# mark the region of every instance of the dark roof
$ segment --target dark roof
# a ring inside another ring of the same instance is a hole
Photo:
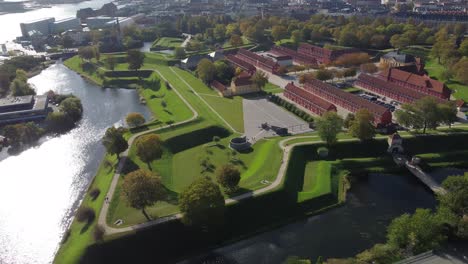
[[[305,84],[305,88],[308,89],[317,90],[328,94],[343,102],[347,102],[350,103],[359,109],[367,109],[373,113],[380,115],[380,116],[389,111],[388,109],[384,107],[368,101],[360,97],[344,91],[329,84],[323,82],[316,79],[310,79]]]
[[[310,92],[294,85],[295,84],[289,83],[285,86],[285,90],[293,93],[307,100],[320,108],[324,110],[328,110],[334,108],[336,109],[336,106],[331,103],[316,96]]]
[[[245,61],[240,59],[233,55],[227,55],[226,58],[230,63],[235,65],[235,66],[239,67],[244,70],[248,71],[255,72],[256,70],[255,66]]]
[[[234,84],[237,86],[251,85],[253,83],[250,75],[242,75],[242,74],[234,78]]]
[[[227,89],[225,85],[220,82],[216,80],[215,80],[211,82],[211,87],[217,89],[218,91],[223,92]]]
[[[446,86],[442,82],[432,79],[426,75],[422,76],[408,72],[395,68],[389,68],[389,69],[382,71],[380,74],[382,77],[388,80],[391,78],[396,80],[410,84],[415,86],[433,90],[439,93],[443,93]]]
[[[392,58],[401,63],[408,63],[415,62],[415,57],[411,55],[398,52],[399,51],[393,51],[383,55],[383,58],[387,59],[391,59]]]
[[[243,60],[247,60],[248,62],[252,63],[255,61],[258,63],[262,64],[262,65],[272,69],[279,66],[276,62],[269,58],[264,57],[257,54],[253,52],[243,49],[239,49],[237,55],[237,57]]]
[[[304,64],[309,64],[316,65],[317,63],[316,59],[314,57],[304,54],[299,53],[296,51],[285,47],[279,46],[273,46],[271,50],[269,51],[273,54],[280,55],[285,55],[290,56],[296,61],[299,63]]]
[[[374,86],[378,87],[411,99],[412,100],[417,100],[426,96],[428,96],[427,95],[417,91],[400,86],[394,83],[388,82],[382,79],[368,74],[362,73],[361,73],[358,78],[357,82],[363,82],[371,84]]]

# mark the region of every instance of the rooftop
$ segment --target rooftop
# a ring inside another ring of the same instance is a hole
[[[27,96],[12,97],[4,98],[0,99],[0,107],[14,106],[17,105],[28,104],[32,102],[33,98],[32,94]]]
[[[415,62],[415,60],[414,56],[398,52],[399,51],[393,51],[381,56],[386,59],[391,59],[391,58],[395,59],[395,61],[402,63],[408,63]]]

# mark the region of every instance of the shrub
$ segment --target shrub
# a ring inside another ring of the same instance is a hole
[[[93,188],[90,192],[89,194],[94,202],[95,199],[96,200],[100,193],[100,189],[98,188]]]
[[[101,241],[103,239],[105,232],[104,228],[100,225],[96,225],[93,231],[93,237],[95,241]]]
[[[76,215],[76,217],[77,221],[81,222],[85,222],[89,223],[93,221],[95,217],[95,213],[93,209],[89,207],[80,207],[77,212]]]

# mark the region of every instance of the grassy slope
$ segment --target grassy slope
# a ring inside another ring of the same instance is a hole
[[[272,93],[276,94],[274,93],[279,93],[283,92],[283,89],[278,86],[273,84],[269,82],[268,82],[263,89],[263,91]]]
[[[171,49],[175,48],[180,46],[184,40],[181,38],[166,37],[162,37],[158,39],[152,44],[152,47],[159,47]]]
[[[86,230],[84,223],[79,223],[75,218],[70,228],[71,234],[64,244],[62,244],[54,259],[54,263],[77,263],[87,246],[94,241],[92,233],[96,224],[96,219]],[[94,202],[87,193],[81,205],[82,206],[87,206],[93,208],[96,213],[96,218],[98,216],[104,202],[105,196],[110,186],[110,180],[114,173],[114,169],[117,162],[116,156],[109,156],[109,155],[104,158],[113,163],[113,168],[108,168],[104,166],[104,163],[101,164],[89,190],[96,188],[100,189],[100,194]]]
[[[302,192],[299,192],[298,197],[298,201],[300,202],[318,197],[322,195],[329,194],[331,191],[331,163],[324,161],[316,161],[307,163],[304,176],[304,180]]]
[[[78,56],[74,56],[64,62],[64,65],[83,76],[84,76],[93,82],[99,85],[102,85],[102,79],[98,77],[97,73],[99,72],[96,70],[90,70],[85,72],[81,66],[83,62]]]

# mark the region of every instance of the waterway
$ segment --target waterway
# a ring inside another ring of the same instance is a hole
[[[138,96],[134,90],[118,89],[103,89],[86,82],[77,74],[71,71],[61,64],[55,64],[28,81],[36,86],[38,95],[51,90],[60,93],[73,93],[82,100],[84,111],[83,118],[78,127],[66,134],[56,137],[43,139],[39,146],[27,150],[16,156],[10,156],[0,161],[0,263],[7,264],[38,263],[42,264],[51,262],[64,232],[70,221],[72,213],[81,200],[84,192],[95,174],[104,154],[104,149],[100,141],[105,131],[109,126],[122,124],[127,112],[142,112],[147,118],[151,115],[146,108],[139,103]]]
[[[50,8],[43,8],[25,12],[21,13],[13,13],[0,15],[0,25],[2,25],[0,32],[0,43],[5,43],[5,42],[14,40],[17,37],[21,35],[20,23],[48,17],[53,17],[57,20],[76,16],[76,11],[80,9],[89,7],[94,8],[100,8],[104,4],[111,2],[111,0],[93,0],[91,1],[87,1],[74,4],[63,4],[51,6]]]
[[[434,208],[436,203],[434,195],[412,175],[402,175],[372,174],[365,178],[353,182],[352,186],[347,195],[347,201],[344,206],[332,210],[320,215],[311,217],[306,219],[241,241],[212,251],[203,256],[182,262],[181,264],[235,264],[239,263],[246,264],[281,263],[289,256],[293,255],[311,259],[313,263],[320,256],[327,258],[345,258],[350,257],[374,245],[385,241],[386,227],[394,218],[404,213],[412,213],[417,208]],[[446,177],[447,173],[439,173],[439,177]]]

